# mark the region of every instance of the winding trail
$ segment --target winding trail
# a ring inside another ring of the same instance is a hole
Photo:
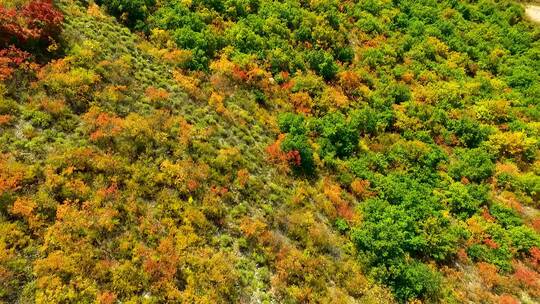
[[[531,20],[535,22],[540,23],[540,6],[538,5],[528,5],[524,8],[526,9],[526,14]]]

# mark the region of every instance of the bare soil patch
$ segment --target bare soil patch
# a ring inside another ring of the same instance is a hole
[[[526,14],[531,20],[535,22],[540,23],[540,6],[536,5],[527,5],[526,8]]]

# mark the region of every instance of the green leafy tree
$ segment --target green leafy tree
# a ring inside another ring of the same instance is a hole
[[[448,189],[445,200],[453,214],[459,218],[465,220],[480,211],[482,205],[487,203],[487,188],[482,186],[472,185],[465,185],[461,183],[452,183]]]
[[[328,81],[334,79],[337,74],[339,70],[339,67],[335,61],[333,55],[325,51],[321,50],[315,50],[317,51],[312,51],[307,54],[307,61],[312,70],[313,70],[318,74]]]
[[[293,164],[297,170],[302,173],[310,174],[314,173],[315,167],[313,155],[313,150],[309,142],[307,131],[306,122],[303,116],[291,113],[287,113],[280,116],[278,124],[282,133],[288,133],[281,144],[281,149],[285,152],[289,152],[298,153],[299,158],[301,159],[293,161]]]
[[[355,127],[348,121],[346,119],[344,115],[338,112],[333,112],[335,113],[328,114],[316,121],[314,128],[317,132],[319,136],[319,142],[321,153],[321,155],[331,157],[347,157],[352,155],[357,149],[359,138],[359,133]]]
[[[472,119],[467,118],[463,118],[458,120],[450,121],[449,128],[456,134],[460,141],[463,145],[470,148],[474,148],[478,147],[481,143],[487,140],[490,133],[489,129],[481,124],[477,121]]]
[[[481,182],[492,176],[495,166],[492,160],[492,156],[482,148],[475,148],[477,149],[463,150],[457,150],[456,157],[457,155],[457,160],[449,165],[449,173],[454,179],[458,180],[464,177],[475,182]]]
[[[121,18],[127,25],[138,30],[143,30],[147,29],[146,20],[156,5],[156,0],[99,0],[96,2],[99,4],[105,5],[111,14]]]

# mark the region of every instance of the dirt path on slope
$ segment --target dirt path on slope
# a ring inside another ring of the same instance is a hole
[[[538,5],[526,5],[525,7],[526,11],[526,15],[533,21],[539,23],[540,23],[540,6]]]

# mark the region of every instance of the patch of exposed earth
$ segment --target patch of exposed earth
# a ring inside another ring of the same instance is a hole
[[[540,6],[536,5],[528,5],[524,8],[526,9],[526,14],[531,20],[535,22],[540,23]]]

